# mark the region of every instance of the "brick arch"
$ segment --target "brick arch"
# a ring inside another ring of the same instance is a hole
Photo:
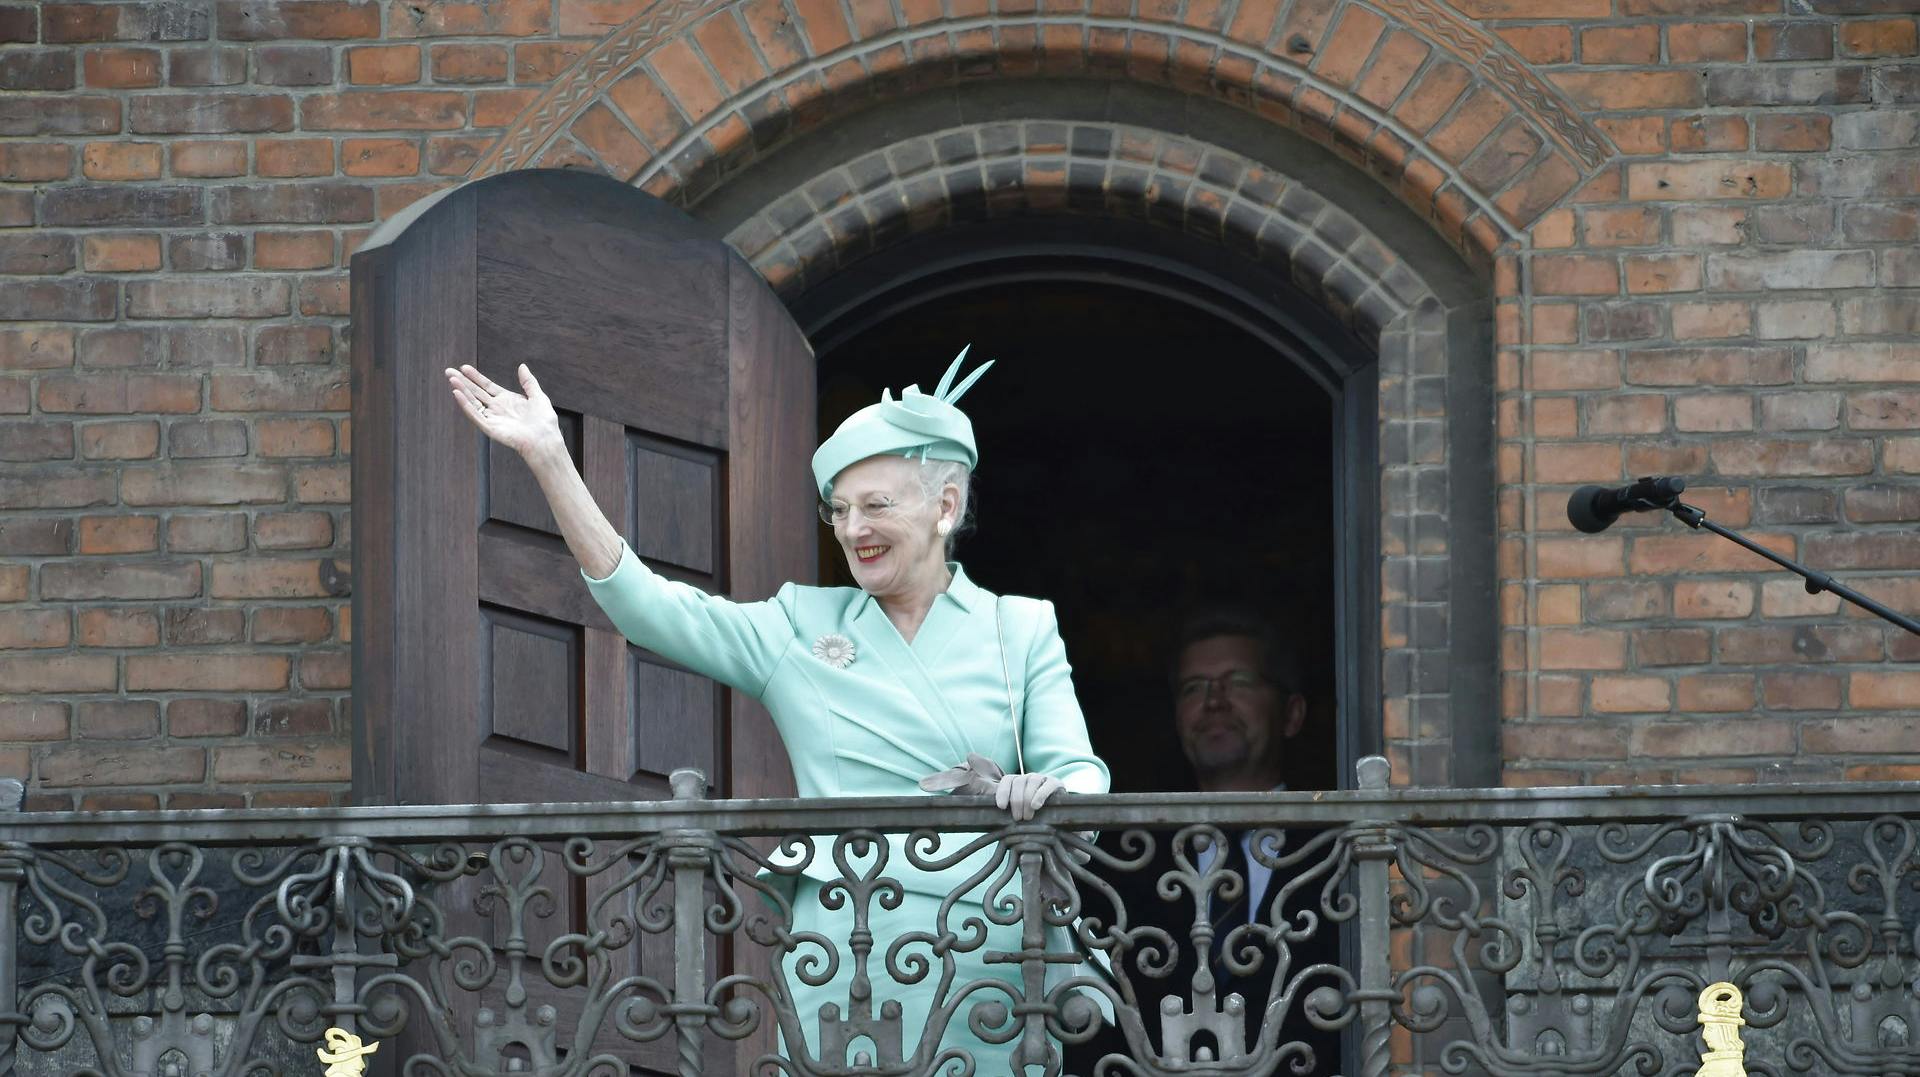
[[[1165,5],[1132,17],[1103,14],[1102,0],[1083,0],[1076,8],[989,14],[983,0],[952,0],[947,11],[921,0],[905,0],[898,18],[891,5],[852,5],[854,23],[833,0],[666,0],[608,35],[540,97],[475,165],[472,178],[539,164],[593,166],[663,196],[684,198],[809,127],[866,101],[986,78],[1076,76],[1152,82],[1215,97],[1302,132],[1373,174],[1461,249],[1485,256],[1598,171],[1615,152],[1604,136],[1501,40],[1434,0],[1301,0],[1276,20],[1273,3]]]
[[[1317,190],[1264,162],[1205,140],[1127,123],[1041,119],[999,119],[927,131],[869,146],[815,172],[786,172],[793,189],[729,227],[725,238],[784,296],[795,297],[846,266],[923,232],[973,220],[1088,212],[1162,225],[1229,248],[1272,268],[1370,346],[1391,323],[1435,298],[1433,290],[1387,243]]]

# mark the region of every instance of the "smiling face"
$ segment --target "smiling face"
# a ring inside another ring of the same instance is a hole
[[[1298,732],[1305,719],[1305,698],[1274,685],[1263,674],[1259,640],[1247,636],[1219,635],[1194,641],[1181,652],[1176,674],[1175,716],[1177,737],[1205,792],[1232,789],[1264,790],[1280,782],[1283,741]]]
[[[938,529],[941,519],[956,527],[959,504],[958,489],[950,484],[929,500],[921,488],[919,464],[902,456],[873,456],[846,467],[834,479],[831,502],[853,509],[832,528],[856,583],[869,594],[885,599],[929,598],[943,589],[946,581],[944,540]],[[865,508],[882,505],[892,506],[878,519],[871,519]]]

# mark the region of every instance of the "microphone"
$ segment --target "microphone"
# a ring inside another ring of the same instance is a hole
[[[1567,507],[1568,520],[1581,532],[1592,534],[1602,532],[1628,511],[1656,511],[1671,508],[1685,488],[1685,481],[1677,477],[1642,477],[1628,486],[1615,488],[1587,485],[1576,489],[1570,496]]]

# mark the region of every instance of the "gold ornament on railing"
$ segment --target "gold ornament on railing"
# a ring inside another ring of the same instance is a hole
[[[363,1057],[377,1051],[379,1043],[363,1044],[358,1036],[337,1027],[331,1027],[325,1033],[327,1047],[315,1049],[320,1061],[329,1065],[322,1077],[359,1077],[365,1072],[367,1064]]]
[[[1697,1017],[1707,1049],[1701,1056],[1702,1064],[1695,1077],[1747,1077],[1744,1065],[1744,1047],[1739,1030],[1745,1023],[1742,1017],[1743,999],[1741,991],[1730,983],[1723,982],[1710,985],[1699,996]]]

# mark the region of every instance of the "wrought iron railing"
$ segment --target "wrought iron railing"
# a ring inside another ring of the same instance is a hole
[[[690,771],[676,775],[677,799],[660,803],[20,814],[0,822],[0,997],[18,1000],[0,1019],[0,1073],[139,1075],[320,1074],[313,1050],[329,1025],[381,1042],[373,1070],[413,1074],[776,1073],[838,1077],[968,1073],[981,1043],[1047,1074],[1488,1073],[1506,1075],[1692,1074],[1701,1064],[1696,1008],[1708,985],[1731,983],[1745,993],[1745,1066],[1751,1073],[1920,1074],[1919,876],[1915,859],[1920,787],[1896,785],[1524,790],[1388,790],[1383,761],[1365,761],[1354,792],[1070,797],[1021,825],[979,800],[707,801]],[[902,866],[955,881],[927,922],[907,932],[873,926],[901,897],[888,881]],[[1245,830],[1269,881],[1251,912],[1226,914],[1244,884],[1230,845]],[[795,902],[836,902],[844,937],[811,933]],[[887,1005],[897,984],[910,983],[930,1007],[912,1022]],[[815,856],[835,880],[797,889]]]

